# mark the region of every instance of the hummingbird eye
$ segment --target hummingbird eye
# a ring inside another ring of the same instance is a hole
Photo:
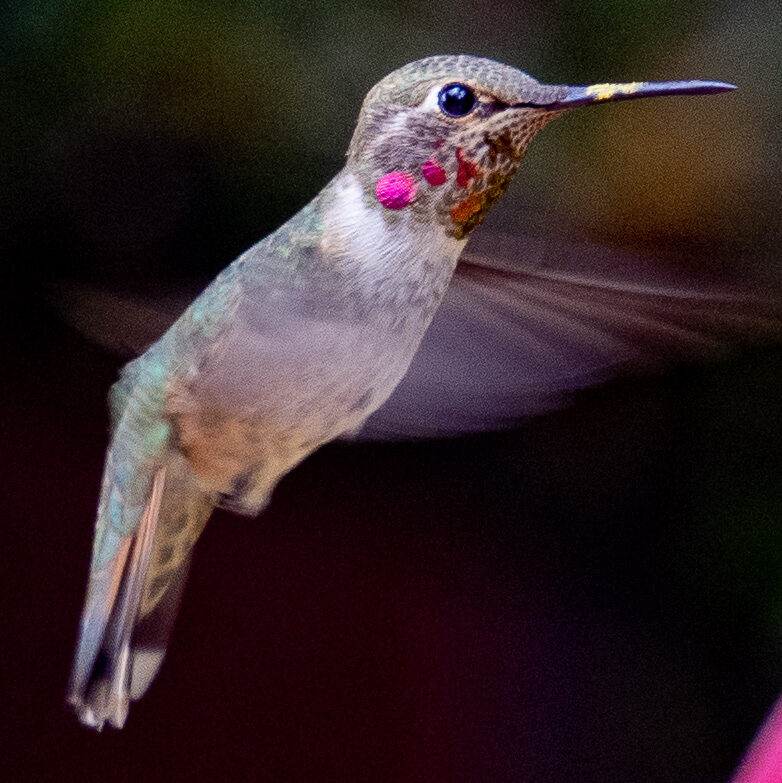
[[[438,102],[441,109],[444,113],[452,117],[462,117],[468,114],[474,106],[476,101],[475,95],[470,88],[462,84],[457,83],[445,86],[440,91],[438,97]]]

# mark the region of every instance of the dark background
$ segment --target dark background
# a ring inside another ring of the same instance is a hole
[[[2,530],[3,617],[2,756],[10,780],[99,780],[244,779],[278,781],[725,781],[782,684],[782,404],[782,353],[760,348],[713,366],[678,369],[661,378],[628,380],[580,394],[571,408],[532,420],[514,431],[436,443],[329,445],[285,479],[257,523],[218,512],[199,546],[170,653],[151,692],[133,707],[125,730],[96,735],[79,727],[62,703],[84,586],[107,427],[104,396],[122,362],[63,326],[37,295],[42,282],[58,278],[116,284],[150,294],[183,278],[210,275],[307,201],[340,166],[363,93],[388,70],[429,53],[464,51],[505,60],[551,83],[699,77],[736,81],[739,92],[714,98],[640,102],[586,111],[556,123],[536,141],[512,190],[481,230],[526,231],[682,255],[698,266],[718,259],[769,273],[778,266],[781,13],[776,4],[617,0],[600,3],[293,3],[15,2],[2,12],[0,223],[3,241]]]

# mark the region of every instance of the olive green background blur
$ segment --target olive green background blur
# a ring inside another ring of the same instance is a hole
[[[521,231],[679,255],[695,265],[779,275],[782,81],[782,10],[779,3],[607,0],[603,2],[131,2],[9,2],[0,13],[0,230],[3,264],[2,498],[2,574],[4,578],[3,757],[8,780],[488,781],[617,781],[702,783],[726,780],[782,683],[782,354],[761,349],[712,367],[683,369],[662,378],[624,381],[580,396],[572,408],[537,419],[510,433],[434,443],[326,447],[285,480],[258,523],[218,513],[200,545],[170,655],[149,695],[132,709],[125,731],[94,736],[78,727],[61,705],[84,583],[107,428],[105,394],[121,363],[63,326],[36,296],[40,283],[58,279],[103,283],[151,294],[184,278],[206,278],[301,207],[339,169],[364,94],[384,74],[407,61],[435,53],[468,52],[508,62],[545,81],[574,83],[689,78],[723,79],[740,85],[734,94],[641,101],[584,110],[553,123],[533,144],[508,195],[480,231]]]
[[[489,219],[489,226],[562,231],[628,244],[685,244],[696,250],[731,249],[740,255],[772,253],[780,241],[779,213],[782,12],[776,2],[745,3],[613,0],[598,3],[530,2],[347,3],[245,2],[101,2],[12,2],[2,13],[0,128],[6,160],[2,170],[2,229],[11,243],[10,260],[69,275],[123,275],[217,269],[300,207],[339,169],[364,93],[383,75],[407,61],[435,53],[468,52],[512,63],[544,81],[575,83],[709,77],[736,82],[741,90],[718,98],[682,98],[617,105],[576,113],[554,124],[534,143],[513,192]]]

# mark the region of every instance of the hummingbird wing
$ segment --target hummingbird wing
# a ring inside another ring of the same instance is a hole
[[[674,362],[715,360],[741,346],[782,340],[782,299],[779,285],[752,286],[745,281],[725,281],[725,271],[688,271],[680,257],[668,261],[596,246],[546,242],[516,237],[492,238],[490,244],[465,252],[449,289],[405,377],[386,403],[368,419],[358,438],[438,437],[506,428],[521,419],[566,405],[577,390],[600,384],[616,376],[660,370]]]
[[[357,437],[367,439],[434,437],[506,428],[523,418],[567,405],[575,392],[622,375],[655,371],[678,361],[714,361],[741,346],[782,340],[782,299],[779,280],[753,282],[747,267],[735,262],[704,270],[705,258],[662,257],[626,252],[601,245],[493,234],[474,238],[459,264],[448,291],[404,379],[384,405],[370,417]],[[161,333],[187,305],[199,285],[191,283],[152,302],[147,298],[81,286],[59,285],[50,289],[48,298],[74,327],[105,347],[128,356],[141,351]]]
[[[114,291],[95,285],[60,280],[46,286],[43,292],[44,298],[67,323],[90,341],[123,358],[131,358],[139,355],[165,332],[185,310],[204,286],[202,282],[192,281],[183,283],[174,291],[157,290],[152,298],[129,291]]]

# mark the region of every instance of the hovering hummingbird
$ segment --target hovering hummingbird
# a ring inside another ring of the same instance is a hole
[[[146,352],[126,366],[110,394],[112,430],[100,495],[88,587],[67,697],[83,723],[100,730],[106,722],[122,728],[130,702],[146,692],[162,661],[194,545],[215,506],[253,517],[263,509],[280,479],[322,444],[354,432],[386,401],[405,375],[448,287],[467,239],[506,190],[532,138],[550,121],[576,106],[653,96],[715,93],[734,89],[733,85],[712,81],[639,82],[585,86],[546,85],[510,66],[472,56],[434,56],[406,65],[382,79],[365,97],[343,169],[300,212],[229,265]],[[480,287],[488,270],[477,265],[466,274],[467,286]],[[520,292],[511,282],[495,300],[508,307],[508,293]],[[536,308],[541,304],[531,299],[510,306]],[[492,272],[502,280],[510,275],[501,269]],[[548,280],[557,288],[568,281]]]

